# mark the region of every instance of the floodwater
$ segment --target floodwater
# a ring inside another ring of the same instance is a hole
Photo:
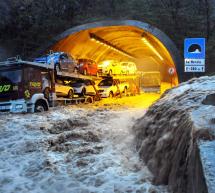
[[[0,115],[0,192],[9,193],[53,193],[57,192],[70,193],[122,193],[126,192],[147,193],[167,193],[166,186],[155,186],[151,184],[152,176],[147,168],[139,158],[134,146],[134,136],[131,129],[135,121],[146,112],[142,109],[110,110],[105,108],[89,109],[81,109],[77,107],[54,108],[49,112],[38,114],[14,115],[8,114]]]

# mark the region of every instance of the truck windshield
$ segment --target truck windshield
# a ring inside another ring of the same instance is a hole
[[[22,70],[11,70],[9,71],[0,71],[0,83],[10,83],[14,84],[19,83],[21,82],[22,74]]]

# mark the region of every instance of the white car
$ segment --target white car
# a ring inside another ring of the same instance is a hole
[[[55,84],[55,88],[56,96],[66,97],[69,98],[73,98],[74,94],[74,90],[71,86],[67,85],[67,84],[64,80],[60,79],[56,79]],[[51,83],[49,75],[46,73],[45,72],[42,76],[42,90],[45,98],[49,100],[50,93],[51,89]]]
[[[90,80],[87,80],[79,79],[69,83],[70,86],[73,87],[74,91],[74,93],[80,96],[87,96],[85,95],[95,96],[97,92],[96,90],[94,81]]]
[[[68,84],[64,82],[66,81],[59,79],[57,79],[55,85],[55,91],[57,96],[60,96],[69,98],[73,98],[74,94],[74,90],[71,86],[67,85]]]
[[[131,74],[136,74],[137,68],[135,63],[133,62],[120,62],[121,67],[122,71],[122,74],[128,74],[126,75]]]
[[[98,64],[98,70],[99,74],[103,74],[110,75],[110,76],[114,74],[114,75],[121,74],[122,74],[122,70],[121,67],[120,62],[113,60],[106,60]]]
[[[127,89],[129,88],[129,84],[126,82],[121,82],[117,79],[107,78],[108,79],[103,79],[98,85],[98,90],[102,98],[106,98],[109,97],[111,98],[119,94],[123,93],[127,93]]]

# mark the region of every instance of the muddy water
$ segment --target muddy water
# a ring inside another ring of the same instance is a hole
[[[49,113],[29,115],[0,115],[0,192],[9,193],[15,192],[50,193],[60,192],[69,193],[86,193],[90,192],[107,193],[135,192],[146,193],[162,193],[167,192],[165,187],[151,185],[152,176],[147,168],[139,158],[135,148],[134,136],[131,131],[132,126],[135,121],[144,114],[143,110],[112,111],[103,109],[91,110],[64,108],[53,110]]]

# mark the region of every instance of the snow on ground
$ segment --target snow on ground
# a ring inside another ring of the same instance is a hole
[[[151,181],[152,177],[148,170],[139,159],[134,146],[134,136],[131,131],[132,123],[144,114],[144,110],[140,109],[114,110],[108,110],[104,108],[90,109],[81,109],[77,107],[69,108],[71,107],[63,108],[53,108],[50,112],[39,114],[11,115],[13,114],[0,115],[0,192],[9,193],[15,193],[19,192],[26,193],[53,193],[57,192],[72,193],[86,193],[90,192],[107,193],[133,192],[146,193],[162,193],[167,192],[165,187],[160,187],[152,185]]]

